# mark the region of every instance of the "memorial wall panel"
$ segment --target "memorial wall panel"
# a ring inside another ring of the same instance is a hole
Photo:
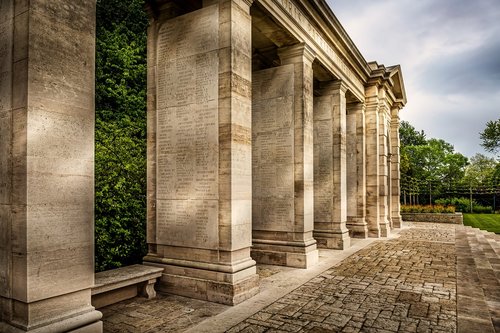
[[[333,124],[332,114],[333,106],[333,100],[331,96],[319,96],[314,98],[314,193],[314,220],[317,222],[330,222],[332,219],[334,189],[333,188],[334,181],[333,176],[333,134],[332,136]]]
[[[252,79],[253,98],[252,105],[252,153],[253,179],[252,183],[253,199],[253,230],[288,231],[293,230],[294,216],[294,133],[293,126],[294,94],[294,65],[287,65],[254,72]]]
[[[0,222],[0,296],[5,297],[9,297],[10,293],[10,273],[9,264],[11,259],[10,244],[11,235],[10,231],[11,219],[11,194],[12,152],[11,148],[12,134],[12,107],[11,103],[12,97],[12,66],[13,32],[14,25],[13,16],[13,1],[0,2]]]
[[[219,15],[218,6],[214,5],[164,22],[159,28],[157,50],[157,244],[163,244],[201,248],[215,248],[218,243],[218,211],[219,137],[218,113],[219,25]]]
[[[11,103],[12,97],[12,60],[13,38],[13,9],[6,5],[0,5],[2,12],[0,15],[1,20],[0,23],[0,204],[10,204],[10,186],[9,177],[11,158],[10,160],[11,148],[12,124],[12,107]],[[2,211],[4,211],[8,208],[4,207]]]
[[[357,135],[356,137],[357,124],[356,122],[357,114],[353,113],[349,113],[347,116],[346,126],[347,138],[346,157],[347,159],[346,163],[347,165],[347,197],[348,199],[347,204],[347,208],[348,216],[353,217],[357,215],[357,195],[358,189],[357,182],[358,178],[357,171]]]

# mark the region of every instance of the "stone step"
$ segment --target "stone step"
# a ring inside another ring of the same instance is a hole
[[[457,270],[457,280],[458,332],[465,332],[472,327],[478,332],[495,332],[500,333],[500,266],[499,241],[497,235],[467,226],[459,226],[456,230]]]
[[[500,255],[500,235],[494,234],[492,235],[486,235],[485,237],[490,244],[493,249],[497,255]]]

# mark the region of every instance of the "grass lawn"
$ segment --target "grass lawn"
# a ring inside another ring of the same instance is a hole
[[[484,230],[490,231],[491,232],[500,233],[500,214],[463,214],[463,219],[464,225],[470,226]]]

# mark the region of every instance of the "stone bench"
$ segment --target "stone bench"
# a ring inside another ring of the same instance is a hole
[[[141,265],[132,265],[129,266],[101,272],[95,274],[95,284],[91,291],[92,299],[92,304],[95,308],[99,308],[125,300],[140,295],[149,299],[154,298],[156,294],[154,287],[156,281],[162,274],[163,268]]]

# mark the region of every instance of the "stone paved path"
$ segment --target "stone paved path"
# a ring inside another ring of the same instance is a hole
[[[198,323],[207,318],[227,310],[229,306],[192,299],[174,295],[166,295],[158,294],[156,298],[151,300],[138,297],[99,309],[103,314],[104,332],[111,333],[133,333],[180,332]]]
[[[433,225],[428,228],[417,228],[403,231],[401,237],[393,240],[377,242],[353,255],[336,267],[330,269],[226,332],[407,332],[456,332],[456,260],[454,244],[454,226],[444,225]]]
[[[455,225],[423,223],[408,224],[400,231],[398,238],[369,241],[359,241],[362,249],[349,256],[335,265],[325,257],[322,266],[314,270],[299,270],[274,266],[261,267],[262,288],[261,295],[239,305],[232,307],[169,295],[161,295],[155,300],[134,299],[103,308],[105,332],[181,332],[187,329],[190,333],[215,332],[361,332],[494,332],[492,324],[488,324],[490,312],[492,323],[498,321],[495,302],[492,310],[485,306],[484,313],[480,319],[486,326],[473,325],[476,321],[469,321],[469,325],[457,328],[457,252],[462,251],[456,245],[456,229]],[[323,254],[335,257],[347,256],[345,251],[324,250]],[[283,290],[279,293],[275,292],[281,275]],[[291,281],[300,275],[310,276],[306,279]],[[462,281],[458,286],[458,290],[464,290]],[[498,269],[497,262],[493,262],[493,268]],[[491,327],[490,331],[484,331],[483,327]],[[458,311],[460,325],[462,312]]]

